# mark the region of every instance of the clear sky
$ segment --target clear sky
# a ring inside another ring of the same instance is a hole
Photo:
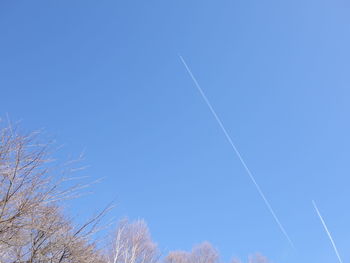
[[[349,207],[350,107],[350,3],[344,0],[303,0],[283,1],[277,0],[159,1],[83,0],[38,1],[2,0],[0,5],[0,116],[8,114],[12,120],[22,120],[21,126],[28,130],[42,128],[64,146],[61,155],[77,155],[85,149],[86,163],[91,166],[85,171],[92,179],[104,177],[103,181],[94,187],[94,194],[73,203],[75,213],[84,214],[95,211],[112,200],[117,200],[117,206],[110,216],[117,217],[144,218],[148,223],[154,238],[163,250],[188,249],[206,239],[215,245],[226,259],[259,251],[278,263],[326,263],[338,261],[311,202],[315,200],[334,238],[345,263],[350,261],[350,211]],[[222,120],[295,245],[294,251],[279,229],[199,94],[177,54],[184,57]]]

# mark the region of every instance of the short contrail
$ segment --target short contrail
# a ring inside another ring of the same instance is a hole
[[[294,248],[294,245],[286,231],[278,218],[275,213],[265,195],[256,181],[253,175],[243,159],[241,155],[231,138],[219,117],[218,116],[215,111],[198,82],[192,73],[192,72],[185,61],[182,56],[179,55],[180,58],[182,62],[193,81],[196,87],[199,91],[202,97],[221,128],[226,138],[232,147],[251,180],[255,186],[257,190],[267,207],[276,222],[278,226],[293,248]]]
[[[335,252],[337,256],[340,263],[344,263],[343,262],[341,258],[337,248],[333,239],[320,213],[314,200],[312,200],[313,205],[318,215],[318,217],[319,217],[326,232],[331,242]]]

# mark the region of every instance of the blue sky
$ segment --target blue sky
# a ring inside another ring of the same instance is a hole
[[[112,200],[117,200],[117,206],[110,216],[117,217],[144,218],[148,223],[154,238],[163,250],[188,249],[206,239],[215,245],[226,259],[259,251],[276,262],[323,263],[336,262],[337,258],[310,201],[315,199],[345,262],[350,260],[349,200],[350,112],[349,70],[350,62],[350,5],[346,0],[260,1],[256,0],[204,1],[118,1],[114,0],[8,1],[0,1],[0,114],[3,118],[8,114],[12,120],[21,120],[22,128],[29,130],[41,128],[65,147],[57,155],[77,155],[85,149],[86,163],[91,166],[85,171],[92,179],[104,177],[103,181],[94,187],[94,193],[72,203],[74,213],[84,215],[97,210]],[[292,249],[280,231],[198,92],[177,55],[184,57],[216,110],[297,248]]]

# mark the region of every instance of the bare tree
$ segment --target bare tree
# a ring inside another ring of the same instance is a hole
[[[219,254],[217,250],[208,242],[204,242],[199,245],[195,246],[192,251],[191,256],[192,262],[205,263],[217,263],[220,261],[219,258]]]
[[[101,262],[101,257],[95,245],[91,240],[91,236],[94,232],[101,217],[106,213],[107,209],[79,227],[74,227],[71,221],[63,216],[61,200],[75,196],[81,185],[73,185],[63,188],[62,183],[68,179],[62,176],[58,178],[50,164],[49,145],[37,143],[36,133],[26,134],[20,133],[10,125],[0,129],[0,262],[5,263],[40,263],[44,262],[59,263],[74,262],[83,263]]]
[[[152,241],[150,233],[146,223],[142,220],[131,222],[124,220],[120,221],[114,234],[108,251],[99,249],[93,237],[95,232],[99,229],[99,222],[109,209],[108,207],[82,225],[78,226],[64,214],[64,205],[62,201],[79,195],[81,188],[85,186],[80,184],[64,186],[71,178],[55,168],[52,163],[49,144],[38,143],[37,133],[24,134],[9,125],[0,129],[0,263],[160,263],[160,255],[157,244]],[[190,252],[182,251],[172,251],[164,258],[163,263],[220,263],[219,253],[210,243],[205,242],[194,247]],[[248,263],[268,263],[267,259],[260,255],[249,257]]]
[[[146,224],[143,220],[138,220],[134,222],[130,222],[127,220],[123,220],[119,222],[115,235],[113,239],[112,251],[109,258],[109,263],[154,263],[158,262],[160,254],[157,246],[152,240],[150,235],[149,230]]]
[[[254,254],[256,255],[249,256],[248,263],[268,263],[269,261],[266,257],[258,253]]]
[[[165,263],[219,263],[220,261],[218,251],[208,242],[204,242],[194,247],[191,252],[179,251],[174,251],[169,253],[165,259]]]
[[[259,253],[257,253],[248,257],[248,263],[269,263],[270,261],[264,256]],[[242,261],[238,259],[234,259],[230,262],[233,263],[242,263]]]
[[[166,257],[164,261],[166,262],[164,263],[191,263],[191,255],[189,252],[183,251],[171,251]]]

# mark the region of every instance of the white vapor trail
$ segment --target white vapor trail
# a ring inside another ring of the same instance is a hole
[[[319,218],[320,218],[322,224],[331,242],[334,250],[337,256],[340,263],[344,263],[343,262],[341,258],[335,243],[327,227],[325,222],[322,217],[314,200],[312,200],[313,205],[317,213]]]
[[[294,248],[294,245],[282,224],[281,223],[266,197],[261,188],[255,179],[252,173],[245,162],[230,136],[227,131],[222,122],[218,116],[215,111],[198,82],[192,73],[192,72],[182,56],[179,56],[182,62],[193,81],[196,87],[200,93],[203,99],[209,108],[214,117],[222,130],[227,140],[233,149],[248,175],[263,200],[269,211],[273,217],[282,233],[287,239],[291,246]]]

